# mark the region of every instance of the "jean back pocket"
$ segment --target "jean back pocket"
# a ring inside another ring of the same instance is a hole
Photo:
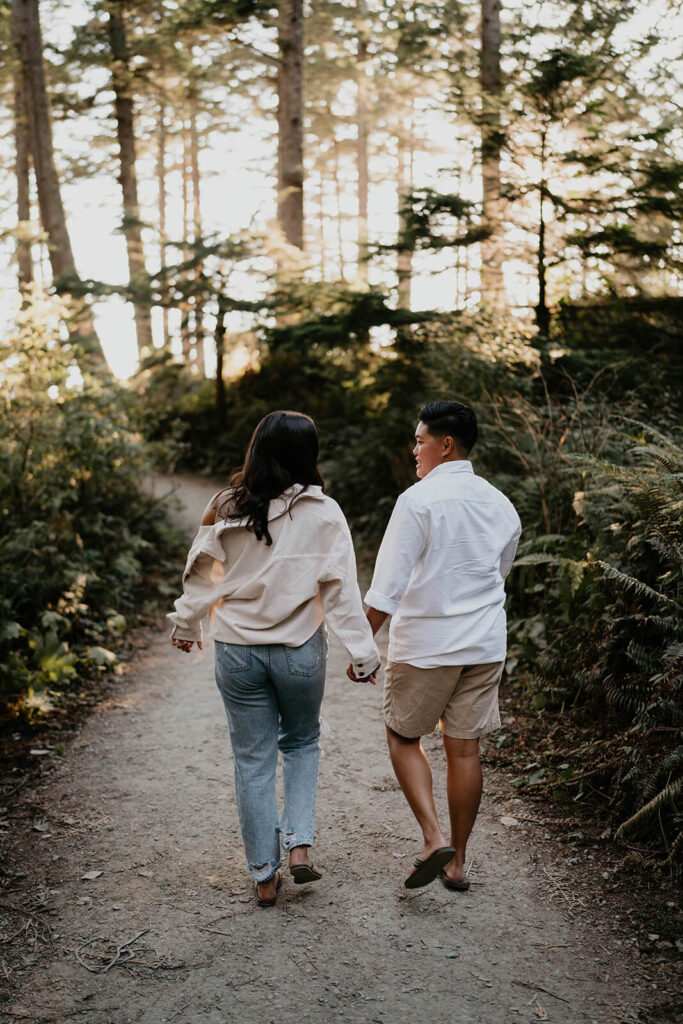
[[[326,639],[323,624],[309,640],[297,647],[285,646],[285,652],[290,675],[294,676],[311,677],[319,672],[324,663],[326,650]]]

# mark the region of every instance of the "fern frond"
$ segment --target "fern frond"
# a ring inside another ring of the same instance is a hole
[[[680,778],[669,784],[635,814],[620,825],[615,834],[615,838],[622,839],[633,833],[646,823],[667,804],[674,803],[683,791],[683,778]]]
[[[683,656],[683,641],[679,641],[671,644],[664,650],[663,657],[665,661],[675,661]]]
[[[626,650],[626,657],[639,669],[643,672],[654,672],[659,665],[659,658],[650,650],[633,640],[628,643]]]
[[[605,576],[618,584],[621,589],[627,592],[631,591],[640,597],[649,597],[662,604],[676,608],[679,612],[683,610],[676,601],[657,591],[641,581],[617,569],[613,566],[598,559],[595,563],[600,566]]]

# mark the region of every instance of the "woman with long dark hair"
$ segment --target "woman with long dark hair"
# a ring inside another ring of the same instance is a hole
[[[327,646],[325,619],[347,649],[358,681],[373,681],[380,660],[361,602],[351,535],[340,507],[324,493],[324,483],[317,467],[319,445],[314,420],[298,412],[276,411],[263,418],[254,431],[241,469],[231,477],[228,486],[211,499],[191,548],[183,576],[184,591],[169,618],[173,624],[172,643],[184,652],[202,644],[202,617],[211,612],[211,635],[215,641],[216,680],[226,709],[234,761],[238,815],[248,864],[259,906],[273,906],[282,880],[281,847],[289,854],[289,869],[295,883],[314,882],[322,876],[309,859],[313,842],[319,754],[320,710],[324,688]],[[278,817],[276,779],[278,749],[283,761],[284,807]]]

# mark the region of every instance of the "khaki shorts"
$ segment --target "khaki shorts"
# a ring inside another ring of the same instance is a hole
[[[440,724],[442,733],[452,738],[469,739],[480,737],[500,727],[498,700],[498,689],[505,662],[468,666],[446,666],[435,668],[419,668],[406,663],[388,662],[385,668],[384,699],[384,716],[386,724],[395,732],[406,738],[416,738],[429,734]]]

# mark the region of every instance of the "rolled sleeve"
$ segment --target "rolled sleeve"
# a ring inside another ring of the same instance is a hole
[[[400,601],[407,588],[414,567],[424,549],[427,537],[426,525],[422,514],[405,493],[397,500],[379,550],[371,585],[365,596],[365,604],[393,616],[398,609]]]
[[[366,593],[364,600],[366,605],[386,614],[393,616],[397,610],[400,602],[396,600],[391,600],[378,591],[371,588]]]
[[[340,520],[333,552],[319,581],[319,593],[325,618],[349,654],[356,677],[365,677],[378,668],[380,663],[380,656],[372,635],[372,631],[364,612],[357,580],[355,555],[351,535],[345,520]]]
[[[215,560],[210,554],[191,552],[192,558],[188,560],[183,579],[183,593],[174,603],[175,611],[168,614],[167,618],[173,627],[171,638],[176,639],[199,641],[203,640],[202,620],[212,606],[216,597],[210,574]]]

